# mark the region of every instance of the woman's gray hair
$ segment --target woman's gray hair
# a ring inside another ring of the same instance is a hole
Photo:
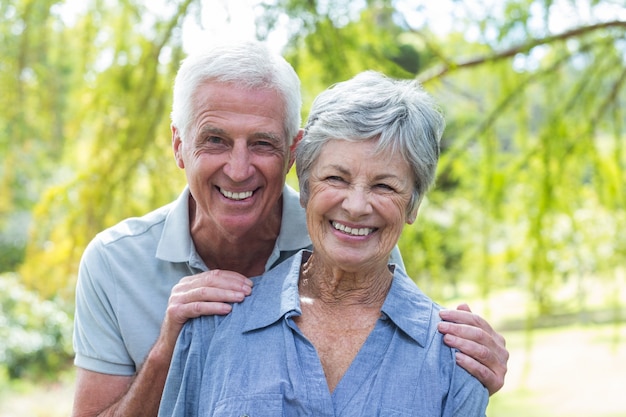
[[[190,125],[195,116],[196,108],[196,94],[199,87],[206,82],[231,83],[239,87],[252,90],[265,89],[276,91],[284,100],[284,132],[287,138],[287,144],[291,145],[299,130],[301,123],[301,107],[302,103],[299,79],[292,66],[280,55],[272,52],[264,43],[253,41],[245,41],[231,44],[223,44],[190,56],[183,60],[175,79],[171,117],[172,122],[181,132],[181,138],[186,139]]]
[[[296,168],[299,181],[301,205],[306,206],[309,198],[309,184],[310,170],[316,162],[324,145],[331,140],[365,141],[377,140],[377,152],[398,152],[409,165],[413,173],[414,185],[413,193],[407,212],[412,212],[434,181],[439,155],[439,143],[445,127],[445,120],[438,107],[430,95],[426,93],[418,82],[413,80],[396,80],[374,71],[366,71],[347,81],[338,83],[323,92],[314,100],[304,131],[303,137],[296,149]]]

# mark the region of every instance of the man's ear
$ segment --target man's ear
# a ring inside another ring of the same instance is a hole
[[[304,130],[300,128],[297,134],[294,138],[289,150],[290,154],[289,160],[289,164],[287,168],[288,172],[292,167],[295,161],[295,152],[298,144],[302,138],[303,136]]]
[[[180,133],[177,127],[173,124],[171,125],[172,139],[172,147],[174,152],[174,156],[178,167],[184,170],[184,161],[182,156],[183,148],[182,150],[183,144],[181,136],[180,138]]]

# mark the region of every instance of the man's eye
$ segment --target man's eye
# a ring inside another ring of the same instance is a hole
[[[206,142],[208,143],[215,144],[219,144],[223,143],[223,139],[221,137],[215,136],[210,136],[206,138]]]
[[[255,142],[254,142],[253,146],[261,148],[271,148],[273,149],[275,147],[273,142],[264,140],[260,140]]]

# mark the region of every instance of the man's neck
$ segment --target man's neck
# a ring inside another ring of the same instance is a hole
[[[207,266],[211,269],[218,269],[234,271],[248,277],[260,275],[265,271],[265,265],[273,250],[280,231],[282,214],[282,203],[278,202],[276,210],[272,213],[271,218],[264,221],[257,227],[251,228],[247,233],[229,233],[211,225],[205,225],[198,223],[194,212],[195,206],[190,200],[190,226],[191,234],[196,250]]]
[[[234,271],[248,277],[260,275],[265,271],[265,265],[273,250],[276,239],[264,241],[249,239],[247,241],[233,244],[233,242],[228,241],[218,242],[202,249],[197,248],[199,254],[209,268]]]

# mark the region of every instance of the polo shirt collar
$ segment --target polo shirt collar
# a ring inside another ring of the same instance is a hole
[[[281,232],[279,235],[276,246],[284,251],[299,250],[312,244],[308,235],[307,230],[305,210],[300,204],[299,193],[286,184],[283,189],[282,196],[283,206],[281,224]],[[304,233],[299,232],[304,231]]]
[[[189,200],[190,192],[187,185],[184,190],[175,201],[171,203],[171,207],[166,217],[161,236],[157,247],[156,256],[159,259],[170,262],[189,262],[191,254],[195,252],[195,248],[189,230]]]

